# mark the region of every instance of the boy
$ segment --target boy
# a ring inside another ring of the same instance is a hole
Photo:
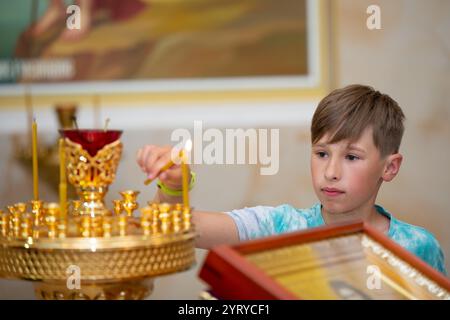
[[[224,213],[193,211],[193,220],[199,233],[197,247],[210,248],[218,244],[233,243],[245,240],[308,228],[361,219],[369,224],[441,272],[445,274],[444,257],[437,240],[425,229],[399,221],[375,202],[381,183],[393,180],[400,168],[403,159],[399,149],[404,129],[403,125],[404,115],[400,107],[392,98],[369,87],[360,85],[352,85],[332,92],[319,103],[312,120],[311,131],[312,144],[311,167],[312,180],[315,192],[321,202],[308,209],[298,209],[288,205],[274,207],[258,206]],[[181,171],[178,165],[159,174],[160,169],[170,160],[171,147],[146,146],[138,151],[137,162],[150,179],[159,176],[162,185],[155,196],[156,202],[181,202],[181,198],[168,190],[179,190],[181,185]]]

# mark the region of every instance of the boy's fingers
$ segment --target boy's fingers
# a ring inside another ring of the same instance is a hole
[[[154,149],[149,152],[146,156],[145,163],[145,170],[148,175],[149,179],[150,178],[158,172],[158,169],[156,168],[158,161],[163,155],[164,154],[163,150],[159,149]]]
[[[144,148],[144,149],[141,155],[141,168],[143,171],[147,171],[146,166],[147,168],[147,161],[148,155],[152,153],[153,152],[151,148]]]
[[[161,153],[149,172],[149,176],[148,177],[152,179],[156,177],[162,168],[163,167],[170,161],[170,152],[165,151],[167,150],[162,150],[162,153]]]
[[[166,171],[164,172],[162,172],[159,176],[160,180],[165,181],[163,180],[167,180],[168,176],[168,172]]]
[[[182,186],[182,173],[179,165],[173,165],[171,168],[165,171],[159,175],[159,179],[169,187],[173,189],[180,190]]]
[[[136,160],[138,164],[141,168],[143,167],[142,162],[143,162],[142,159],[143,148],[140,148],[137,152],[136,156]]]
[[[138,151],[138,160],[137,158],[138,163],[142,170],[146,169],[145,168],[145,161],[146,155],[155,147],[152,145],[146,145]]]
[[[167,183],[168,183],[172,185],[177,188],[182,186],[181,185],[182,176],[182,172],[180,169],[181,165],[174,165],[168,170],[164,172],[164,176],[162,173],[159,177],[162,182]]]
[[[177,180],[181,178],[181,170],[179,170],[180,166],[175,164],[170,169],[166,171],[166,179],[169,180],[173,181]]]
[[[147,173],[149,178],[153,179],[158,174],[162,167],[166,165],[171,159],[171,154],[172,146],[165,146],[147,145],[137,151],[137,161],[142,170]]]

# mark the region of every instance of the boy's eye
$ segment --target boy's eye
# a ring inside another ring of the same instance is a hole
[[[320,151],[315,153],[321,158],[324,158],[326,156],[326,152]]]
[[[351,161],[357,160],[360,159],[358,156],[352,155],[350,154],[346,156],[347,159]]]

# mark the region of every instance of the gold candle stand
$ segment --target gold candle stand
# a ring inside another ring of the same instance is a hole
[[[79,198],[68,202],[67,215],[61,217],[59,204],[33,200],[28,203],[20,203],[10,206],[4,211],[0,210],[0,277],[33,281],[37,298],[42,299],[143,299],[152,292],[155,277],[189,269],[195,262],[194,242],[196,235],[194,227],[191,222],[190,208],[186,209],[180,204],[161,204],[149,202],[137,212],[139,205],[137,201],[138,191],[128,190],[121,192],[121,199],[115,200],[110,206],[115,209],[110,211],[103,201],[109,185],[113,182],[122,151],[122,144],[118,139],[102,148],[92,157],[82,146],[66,138],[67,179],[77,190]]]

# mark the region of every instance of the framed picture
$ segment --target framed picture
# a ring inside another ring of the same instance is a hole
[[[70,11],[65,0],[36,1],[32,0],[13,2],[0,0],[0,19],[2,26],[0,57],[0,93],[3,103],[23,102],[24,93],[28,90],[33,94],[35,104],[43,104],[70,95],[70,101],[92,101],[92,95],[99,95],[102,101],[113,103],[125,99],[129,103],[145,99],[163,99],[246,98],[272,96],[297,98],[319,96],[327,91],[329,82],[328,5],[325,0],[170,0],[141,0],[119,1],[97,0],[73,2],[79,9],[79,29],[70,29],[69,25],[76,17],[77,11]]]
[[[210,285],[212,295],[221,299],[383,299],[387,300],[408,299],[450,299],[450,280],[421,260],[404,249],[384,235],[362,222],[336,226],[328,226],[250,241],[234,246],[220,246],[210,251],[200,272],[200,277]]]

